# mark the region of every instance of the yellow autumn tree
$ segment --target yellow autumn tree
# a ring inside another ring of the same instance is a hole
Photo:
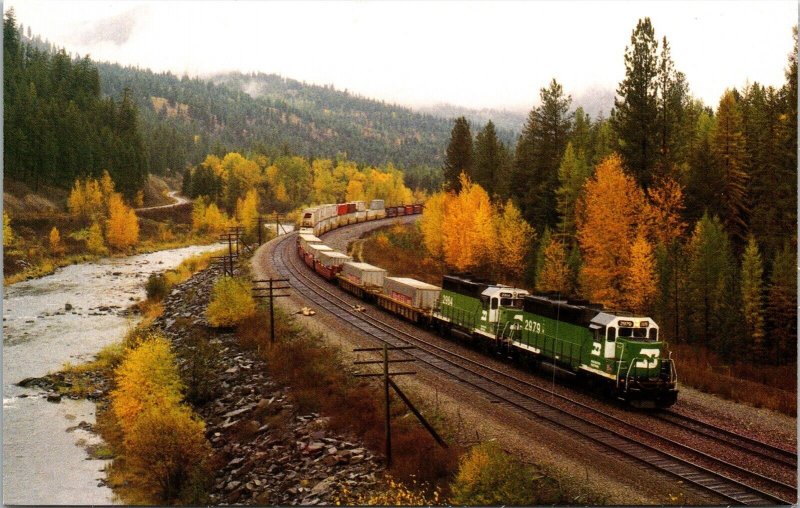
[[[487,193],[478,185],[471,182],[463,172],[460,177],[461,185],[461,190],[447,209],[442,225],[442,243],[444,257],[446,264],[460,271],[472,270],[490,261],[490,256],[495,248],[497,239],[494,233],[491,202]]]
[[[214,233],[218,233],[224,231],[227,226],[228,228],[229,220],[227,214],[219,209],[215,203],[211,203],[206,210],[204,221],[207,230]]]
[[[564,295],[568,295],[572,293],[571,280],[571,275],[567,259],[567,253],[563,242],[553,234],[543,249],[542,256],[542,265],[539,270],[536,282],[536,290],[542,292],[556,292]]]
[[[7,247],[11,245],[14,239],[13,231],[11,225],[11,219],[7,212],[3,211],[3,246]]]
[[[253,298],[250,283],[242,279],[230,277],[223,277],[216,282],[212,290],[212,297],[207,308],[206,315],[210,324],[215,327],[228,326],[235,326],[244,319],[256,312],[255,302]]]
[[[536,241],[536,231],[524,220],[519,209],[509,199],[503,207],[502,212],[497,214],[496,229],[497,246],[492,257],[492,264],[498,266],[501,274],[508,277],[508,283],[520,283],[525,267],[525,262],[530,246]]]
[[[583,260],[579,280],[582,292],[586,297],[612,307],[623,307],[627,302],[625,295],[624,283],[628,270],[631,248],[644,206],[644,195],[633,179],[623,171],[621,158],[615,153],[599,163],[594,176],[586,181],[576,217],[577,227],[577,236]]]
[[[139,229],[138,219],[134,211],[123,202],[122,197],[119,193],[112,193],[108,200],[108,219],[106,222],[106,238],[110,246],[119,250],[124,250],[138,243]]]
[[[115,371],[116,388],[111,392],[112,409],[123,431],[128,432],[135,424],[142,411],[149,407],[167,407],[181,402],[183,386],[169,343],[163,336],[154,335],[134,349],[128,350],[124,360]]]
[[[104,170],[103,174],[98,182],[100,191],[103,196],[104,196],[107,201],[115,191],[115,185],[108,171]]]
[[[237,199],[236,212],[236,218],[239,224],[244,228],[245,234],[251,235],[256,231],[257,225],[255,221],[258,217],[259,198],[258,193],[255,188],[250,188],[244,198]]]
[[[64,247],[62,243],[60,234],[58,229],[54,226],[51,230],[49,236],[49,242],[51,253],[56,256],[61,256],[64,252]]]
[[[73,216],[78,217],[86,217],[86,200],[84,192],[84,185],[82,181],[77,178],[74,183],[67,202],[68,206],[68,209]]]
[[[139,208],[143,207],[144,203],[144,192],[143,190],[139,190],[136,194],[133,203],[135,207]]]
[[[365,199],[364,186],[364,175],[361,173],[357,173],[357,175],[352,179],[348,182],[345,197],[346,201],[360,201]]]
[[[447,213],[449,201],[454,198],[451,194],[443,192],[439,192],[430,197],[426,203],[421,217],[419,220],[419,227],[422,234],[424,245],[428,252],[437,260],[443,260],[443,239],[442,232],[444,220]]]
[[[135,420],[124,437],[126,477],[127,481],[139,493],[144,494],[143,504],[198,504],[187,497],[186,491],[191,491],[191,484],[209,473],[209,459],[212,450],[204,436],[205,428],[203,421],[193,415],[191,409],[185,405],[171,404],[165,407],[147,406]]]
[[[87,237],[86,238],[86,246],[88,251],[93,254],[103,255],[108,252],[105,242],[102,229],[99,222],[94,221],[89,228]]]
[[[652,247],[642,231],[639,231],[630,250],[630,259],[626,275],[622,285],[627,309],[633,312],[644,314],[649,314],[657,289],[655,262]]]

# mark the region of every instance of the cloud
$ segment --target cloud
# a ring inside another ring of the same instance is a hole
[[[85,46],[91,46],[106,43],[111,43],[117,46],[121,46],[127,42],[131,37],[134,31],[138,18],[142,15],[143,7],[137,7],[122,13],[96,21],[90,22],[85,24],[73,35],[72,39],[78,43]]]

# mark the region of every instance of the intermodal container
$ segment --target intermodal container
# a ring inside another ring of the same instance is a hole
[[[342,204],[338,204],[337,207],[337,215],[341,216],[347,214],[347,208],[348,208],[346,203]]]
[[[412,205],[405,205],[405,214],[408,215],[414,214],[414,206]]]
[[[423,206],[420,204],[417,204],[413,205],[413,212],[414,214],[418,214],[422,213]]]
[[[441,288],[424,282],[409,278],[395,277],[384,277],[383,293],[395,300],[416,308],[427,310],[434,308],[441,292]]]
[[[316,258],[319,263],[328,268],[336,266],[340,266],[344,263],[352,261],[352,258],[340,252],[332,250],[327,251],[322,251],[318,252],[318,257]]]
[[[397,209],[394,207],[389,207],[385,209],[385,213],[387,218],[392,218],[397,216]]]
[[[406,215],[406,211],[405,207],[401,205],[396,207],[397,212],[396,213],[397,216],[401,216]]]
[[[319,238],[313,235],[309,234],[300,234],[298,237],[298,241],[300,246],[304,251],[308,251],[308,246],[312,244],[320,244],[323,242]]]
[[[307,252],[311,255],[314,260],[319,260],[319,252],[323,252],[334,251],[331,247],[321,243],[315,244],[310,244]]]
[[[382,287],[387,270],[365,263],[351,261],[343,263],[341,273],[346,279],[355,284],[366,287],[371,286],[378,287]]]
[[[354,202],[350,202],[346,204],[347,208],[347,213],[349,214],[354,213],[357,211],[356,208],[356,203]]]

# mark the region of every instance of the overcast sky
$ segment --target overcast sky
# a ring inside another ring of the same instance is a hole
[[[410,105],[424,105],[443,102],[476,108],[487,107],[526,110],[538,102],[538,90],[554,77],[574,94],[593,87],[614,89],[624,75],[623,52],[639,17],[650,16],[658,37],[667,36],[677,68],[686,74],[692,94],[715,107],[724,89],[754,81],[779,87],[784,81],[784,70],[792,44],[791,27],[798,22],[797,1],[715,2],[480,2],[250,2],[172,1],[150,2],[116,1],[19,1],[6,1],[4,8],[14,7],[18,21],[66,50],[97,59],[194,75],[230,70],[271,72],[317,84],[330,84],[362,95]]]

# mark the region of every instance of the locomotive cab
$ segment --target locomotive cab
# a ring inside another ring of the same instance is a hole
[[[659,341],[659,327],[650,317],[619,316],[600,312],[591,322],[590,327],[594,335],[594,344],[592,355],[598,357],[598,363],[605,363],[606,371],[614,376],[617,395],[635,407],[667,407],[677,401],[676,375],[671,358],[665,357],[666,345]]]

